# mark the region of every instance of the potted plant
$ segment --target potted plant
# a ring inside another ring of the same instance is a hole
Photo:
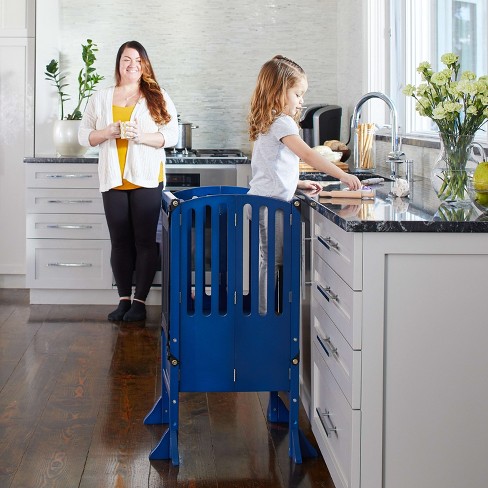
[[[77,104],[71,113],[68,113],[65,117],[65,103],[71,99],[64,90],[69,85],[65,81],[67,76],[61,72],[58,60],[53,59],[46,66],[45,79],[50,82],[56,87],[60,104],[60,119],[54,122],[54,126],[53,137],[57,152],[62,156],[79,156],[84,154],[87,149],[80,145],[77,138],[79,123],[82,117],[82,107],[84,111],[89,98],[95,90],[96,85],[105,78],[98,74],[94,66],[96,59],[95,54],[98,50],[97,46],[91,39],[87,39],[86,44],[82,44],[82,58],[84,65],[80,70],[78,76],[78,95]]]

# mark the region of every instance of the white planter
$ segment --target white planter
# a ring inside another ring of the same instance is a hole
[[[78,139],[78,131],[81,121],[79,120],[58,120],[54,122],[53,133],[53,140],[57,153],[61,156],[83,156],[86,152],[88,148],[79,144]]]

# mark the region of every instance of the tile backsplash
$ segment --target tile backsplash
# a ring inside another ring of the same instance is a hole
[[[100,85],[106,86],[114,81],[115,58],[118,47],[127,40],[136,39],[146,47],[160,84],[166,89],[174,101],[181,119],[199,126],[193,130],[193,148],[229,147],[250,151],[246,120],[251,95],[260,66],[275,54],[282,54],[296,60],[308,73],[309,87],[304,104],[320,103],[337,104],[337,2],[330,0],[304,0],[299,3],[284,0],[232,2],[222,0],[190,1],[152,0],[105,2],[85,0],[81,6],[71,0],[59,0],[59,39],[61,67],[69,72],[68,80],[71,90],[77,88],[76,75],[81,66],[81,45],[90,37],[99,47],[95,68],[106,78]],[[50,59],[38,61],[46,64]]]

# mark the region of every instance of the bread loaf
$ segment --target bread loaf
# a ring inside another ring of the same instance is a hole
[[[338,140],[328,140],[324,142],[324,146],[328,146],[329,147],[334,151],[344,151],[348,149],[347,145]]]

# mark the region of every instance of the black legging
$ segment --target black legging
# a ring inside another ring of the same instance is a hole
[[[118,291],[119,297],[131,296],[133,273],[135,269],[135,293],[134,298],[145,301],[149,292],[158,264],[159,255],[156,240],[157,225],[161,207],[161,194],[163,187],[163,182],[156,188],[139,188],[131,190],[110,190],[102,193],[104,208],[112,244],[111,257],[111,265]]]

